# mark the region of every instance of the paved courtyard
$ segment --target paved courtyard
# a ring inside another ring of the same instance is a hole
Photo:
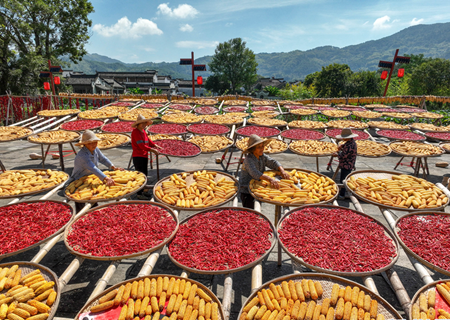
[[[68,284],[64,289],[56,316],[71,318],[81,309],[110,263],[86,259]],[[28,156],[32,152],[41,153],[40,146],[23,141],[0,143],[0,159],[7,169],[40,168],[40,160],[31,160]],[[222,164],[216,164],[215,159],[223,154],[215,153],[187,159],[171,158],[171,163],[164,157],[160,157],[160,168],[161,178],[176,172],[206,169],[224,171]],[[251,292],[251,269],[236,273],[233,278],[233,291],[231,315],[230,319],[236,320],[241,307]],[[400,248],[400,256],[394,267],[411,298],[423,283],[404,252]],[[75,257],[64,247],[64,242],[60,240],[41,262],[60,276]],[[293,273],[289,255],[282,253],[282,266],[277,266],[277,245],[263,264],[263,283],[275,278]],[[147,256],[143,256],[138,259],[122,260],[109,284],[113,285],[124,280],[136,277]],[[299,168],[316,171],[316,158],[299,156],[288,151],[274,156],[285,168]],[[392,170],[400,157],[393,154],[383,158],[368,158],[358,157],[356,165],[357,170],[371,169],[378,170]],[[403,315],[403,310],[383,273],[373,277],[381,296]],[[199,281],[207,286],[221,299],[223,295],[224,276],[190,274],[190,278]],[[104,153],[116,166],[127,167],[131,152],[131,145],[104,151]],[[439,168],[434,165],[439,161],[450,161],[450,155],[444,154],[443,156],[428,159],[430,174],[427,179],[435,183],[442,181],[442,176],[448,172],[448,168]],[[164,250],[152,273],[180,275],[183,271],[171,262]],[[387,223],[377,206],[361,203],[365,212],[387,226]],[[40,248],[36,248],[24,253],[5,259],[1,262],[30,261]],[[262,213],[274,221],[274,205],[262,204]],[[237,151],[233,155],[229,169],[229,173],[235,173],[241,152]],[[326,170],[329,158],[319,158],[320,172],[332,177],[333,173]],[[48,157],[45,168],[60,169],[59,161]],[[65,158],[66,172],[70,174],[72,170],[74,154]],[[400,173],[413,174],[413,168],[404,165],[397,167]],[[149,172],[149,184],[153,184],[157,181],[155,169]],[[449,278],[429,270],[433,280]],[[350,200],[338,201],[340,206],[354,208]],[[180,212],[180,221],[192,214],[192,212]],[[61,192],[50,199],[63,200]],[[39,199],[42,195],[28,197],[22,200]],[[0,205],[5,205],[12,200],[0,200]],[[349,278],[350,279],[362,283],[362,278]],[[395,211],[396,217],[402,216],[403,212]],[[387,139],[375,138],[379,141],[388,143]],[[69,145],[64,145],[64,149],[70,149]],[[403,162],[409,163],[410,157]],[[304,272],[312,272],[304,268]],[[336,161],[332,168],[336,168]]]

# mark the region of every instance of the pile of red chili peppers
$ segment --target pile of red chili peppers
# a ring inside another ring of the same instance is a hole
[[[162,107],[162,105],[160,104],[153,104],[145,103],[139,106],[142,108],[157,109]]]
[[[353,130],[351,131],[359,136],[356,137],[352,139],[357,140],[365,140],[369,139],[369,134],[366,133],[366,132],[358,130]],[[326,132],[327,135],[331,137],[336,138],[336,136],[341,134],[342,133],[342,129],[328,129]]]
[[[307,263],[322,268],[342,272],[366,272],[376,270],[387,266],[397,254],[395,244],[385,233],[384,229],[373,220],[346,209],[330,209],[318,207],[308,207],[294,212],[282,222],[279,232],[279,239],[292,254],[302,259]]]
[[[426,135],[430,137],[442,140],[450,140],[450,133],[438,132],[428,132]]]
[[[314,106],[316,107],[311,107],[311,109],[314,109],[319,111],[332,110],[336,110],[335,108],[329,107],[324,107],[318,106],[320,107]]]
[[[130,204],[128,205],[114,205],[91,212],[81,218],[74,223],[67,237],[68,244],[76,251],[85,254],[96,256],[107,256],[112,257],[128,255],[148,250],[156,246],[162,242],[172,234],[176,227],[176,222],[166,209],[148,204]]]
[[[400,108],[396,109],[398,111],[396,112],[412,113],[426,112],[427,111],[423,109],[413,108]]]
[[[15,204],[0,208],[0,220],[2,225],[0,235],[0,255],[17,251],[28,247],[38,242],[47,238],[52,235],[68,223],[71,218],[71,211],[69,205],[48,201],[46,202],[24,203]]]
[[[424,136],[409,131],[397,130],[380,130],[376,132],[378,135],[389,138],[403,140],[412,140],[416,141],[420,140],[424,140]]]
[[[400,239],[404,242],[406,246],[419,256],[430,263],[448,271],[450,271],[450,239],[449,235],[450,225],[450,217],[443,215],[415,215],[402,218],[397,225],[400,229],[398,233]]]
[[[261,137],[267,137],[276,136],[276,135],[280,134],[280,130],[276,128],[265,127],[261,126],[245,126],[240,128],[236,130],[236,132],[241,135],[246,136],[250,136],[251,134],[255,134]]]
[[[201,124],[193,124],[189,125],[188,130],[191,132],[199,134],[217,135],[224,134],[230,131],[228,127],[223,125],[217,124],[199,123]]]
[[[174,124],[164,123],[162,124],[158,124],[152,125],[148,127],[148,131],[151,133],[158,134],[180,134],[187,133],[186,127],[184,125],[178,124]]]
[[[102,131],[107,132],[113,132],[117,133],[126,132],[132,132],[133,128],[131,125],[133,124],[133,122],[125,121],[119,121],[117,122],[108,123],[102,127]]]
[[[271,246],[272,231],[269,222],[252,212],[235,209],[218,209],[195,215],[185,223],[181,225],[175,237],[171,242],[168,249],[173,258],[184,266],[201,270],[225,270],[238,268],[255,261],[269,250]]]
[[[183,111],[191,110],[193,108],[189,105],[183,104],[172,104],[174,105],[170,105],[169,108]]]
[[[400,112],[398,109],[388,108],[376,108],[376,111],[379,112],[395,113]]]
[[[288,109],[293,109],[291,110],[300,109],[309,109],[311,108],[301,105],[286,105],[285,107]]]
[[[324,138],[324,134],[320,132],[314,130],[298,129],[291,129],[284,131],[281,133],[282,137],[283,137],[296,140],[319,140],[323,138]]]
[[[196,107],[194,111],[199,114],[202,114],[209,115],[217,113],[219,111],[218,108],[210,106],[199,106],[201,107]]]
[[[135,105],[135,103],[127,102],[115,102],[109,105],[110,106],[115,106],[126,107]]]
[[[224,111],[227,112],[245,112],[247,109],[247,107],[241,106],[231,106],[223,108]]]
[[[338,108],[341,110],[353,112],[354,111],[363,111],[361,112],[367,111],[366,109],[359,107],[341,107],[343,108]]]
[[[103,122],[98,120],[75,120],[77,121],[72,121],[65,123],[61,125],[61,129],[71,131],[80,131],[84,130],[97,128],[103,125]]]
[[[275,110],[275,107],[273,106],[255,106],[251,108],[253,112],[254,111],[264,111]]]
[[[165,155],[178,156],[192,156],[197,155],[201,153],[201,148],[196,145],[192,143],[187,141],[165,139],[167,140],[160,140],[153,142],[163,149],[158,150],[161,154]]]

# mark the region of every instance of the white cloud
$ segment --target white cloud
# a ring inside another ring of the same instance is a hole
[[[197,9],[196,9],[190,5],[186,4],[182,4],[177,7],[178,8],[171,9],[168,5],[168,3],[163,3],[158,6],[158,14],[166,15],[172,18],[178,18],[182,19],[189,18],[193,18],[199,13]]]
[[[191,25],[187,24],[180,26],[180,29],[179,30],[183,32],[191,32],[193,31],[193,27]]]
[[[420,24],[424,22],[424,21],[423,17],[422,19],[416,19],[415,16],[411,22],[410,21],[410,26],[414,26]]]
[[[151,52],[155,51],[155,49],[150,47],[145,48],[143,50],[147,52]]]
[[[180,41],[176,43],[176,46],[180,48],[194,48],[199,49],[210,48],[214,48],[220,43],[217,41]]]
[[[118,20],[118,22],[111,26],[106,26],[101,24],[97,24],[93,26],[93,31],[96,32],[105,37],[119,36],[123,38],[139,38],[145,35],[160,35],[164,33],[158,28],[156,23],[147,19],[142,18],[138,18],[136,22],[132,23],[126,16]]]
[[[382,17],[375,20],[375,21],[373,24],[373,30],[378,30],[387,29],[391,27],[391,25],[387,24],[390,20],[390,17],[386,15]]]
[[[225,24],[226,27],[230,27],[234,24],[230,22],[229,22]]]

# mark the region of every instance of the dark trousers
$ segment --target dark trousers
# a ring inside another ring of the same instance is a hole
[[[347,169],[341,168],[340,171],[341,171],[340,176],[339,183],[340,181],[341,185],[346,178],[352,171],[351,169]],[[341,196],[345,196],[346,189],[344,188],[346,187],[341,187],[339,195]]]
[[[148,174],[148,157],[133,157],[133,163],[136,170],[143,173],[147,178]],[[143,189],[136,194],[141,195],[143,194]]]
[[[242,204],[243,207],[251,209],[254,209],[254,205],[255,199],[250,194],[246,193],[241,193],[240,196]]]

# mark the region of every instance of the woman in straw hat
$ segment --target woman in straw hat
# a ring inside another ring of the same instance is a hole
[[[253,133],[249,138],[248,142],[248,146],[244,151],[246,156],[242,166],[240,177],[241,195],[241,199],[243,207],[254,209],[254,199],[249,192],[249,184],[251,179],[268,181],[274,188],[280,188],[277,180],[264,174],[265,168],[268,167],[271,169],[280,171],[283,178],[289,178],[289,174],[285,172],[281,164],[264,153],[264,146],[271,141],[269,139],[265,141]]]
[[[99,163],[101,163],[111,170],[124,170],[121,168],[115,167],[108,158],[104,156],[102,152],[97,147],[98,142],[100,139],[90,130],[86,130],[82,135],[80,140],[81,141],[74,145],[82,147],[76,156],[74,162],[74,166],[70,181],[77,180],[84,176],[94,174],[107,185],[110,186],[115,184],[113,179],[102,172],[98,167]],[[76,208],[77,212],[84,207],[84,203],[76,203]]]
[[[340,145],[338,148],[338,152],[333,155],[338,157],[339,161],[339,167],[341,171],[340,178],[339,182],[342,184],[345,179],[351,172],[354,169],[356,160],[357,152],[357,144],[353,138],[357,137],[358,135],[353,133],[351,129],[347,128],[342,130],[341,134],[336,136],[336,139],[342,140],[346,143]],[[345,199],[345,188],[341,188],[339,195],[339,199]]]
[[[145,128],[153,122],[139,114],[136,121],[132,124],[133,130],[131,135],[133,164],[134,164],[136,170],[148,176],[148,153],[152,148],[161,149],[154,142],[149,139],[147,134]],[[143,194],[143,189],[137,193],[137,198],[141,200],[148,200],[150,199]]]

